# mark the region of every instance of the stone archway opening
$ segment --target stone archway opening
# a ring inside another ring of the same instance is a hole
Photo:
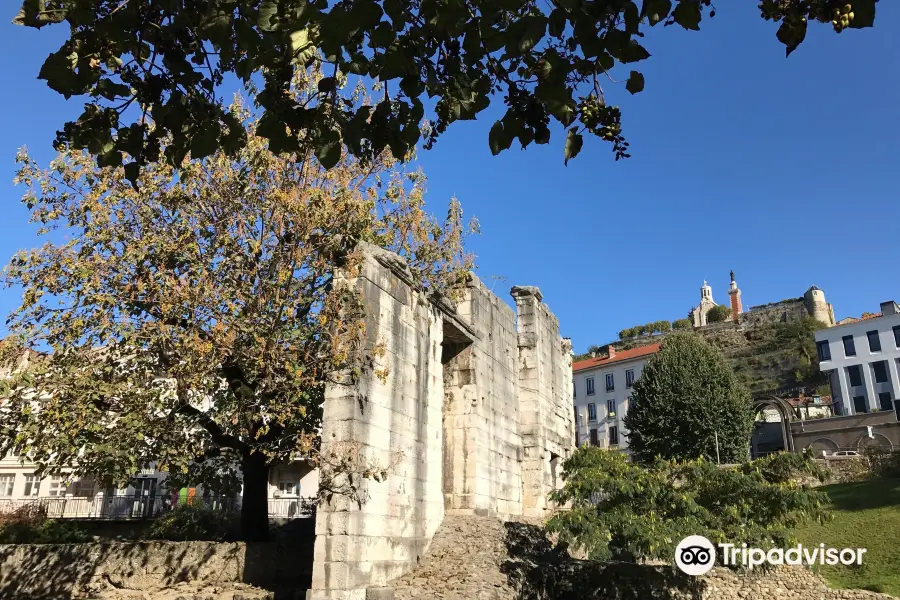
[[[837,443],[828,438],[818,438],[808,445],[807,448],[815,457],[823,457],[832,454],[840,449]]]
[[[771,397],[758,399],[754,403],[754,413],[755,417],[754,426],[751,436],[751,459],[760,458],[776,452],[793,451],[793,442],[789,426],[793,416],[793,410],[787,402],[780,398]]]

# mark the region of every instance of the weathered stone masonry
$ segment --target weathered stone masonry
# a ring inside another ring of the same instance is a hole
[[[571,379],[571,344],[560,337],[558,321],[543,303],[538,288],[514,287],[515,312],[472,275],[463,300],[455,308],[430,300],[412,286],[408,268],[399,256],[365,245],[362,268],[350,283],[359,292],[366,308],[367,351],[383,345],[384,354],[363,372],[354,386],[334,385],[327,389],[323,416],[322,453],[347,445],[358,445],[364,461],[394,465],[385,481],[364,480],[358,484],[366,501],[360,504],[344,495],[335,495],[318,510],[311,600],[356,600],[391,597],[390,582],[416,567],[446,513],[540,516],[549,507],[546,494],[557,485],[562,462],[571,454],[574,438]]]

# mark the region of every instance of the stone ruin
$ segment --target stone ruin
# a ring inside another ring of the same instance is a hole
[[[462,301],[454,308],[427,297],[412,285],[413,279],[404,261],[394,254],[366,244],[362,266],[351,282],[366,306],[366,350],[383,347],[384,353],[362,372],[353,386],[335,384],[327,388],[324,405],[321,452],[324,456],[343,445],[355,447],[364,460],[391,467],[385,480],[355,478],[360,496],[336,494],[319,506],[316,518],[315,558],[309,600],[358,600],[394,597],[390,582],[417,567],[446,514],[494,515],[505,518],[544,516],[552,507],[546,494],[561,485],[561,465],[574,449],[574,432],[570,341],[560,337],[558,321],[543,302],[536,287],[512,287],[516,312],[472,275]]]

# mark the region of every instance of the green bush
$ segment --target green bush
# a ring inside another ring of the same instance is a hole
[[[866,448],[865,454],[870,466],[872,474],[885,478],[900,478],[900,451],[892,451],[891,449],[877,446]]]
[[[232,514],[226,511],[214,510],[202,505],[182,504],[157,519],[149,530],[147,537],[151,539],[174,541],[218,541],[227,537],[232,520]]]
[[[678,319],[672,323],[672,328],[676,330],[680,330],[689,329],[693,326],[690,319],[685,318],[683,319]]]
[[[708,323],[724,322],[730,319],[732,315],[732,311],[731,308],[725,305],[718,305],[710,309],[707,315],[707,319]]]
[[[76,524],[70,522],[58,521],[46,518],[46,507],[36,504],[29,504],[3,516],[0,520],[0,544],[61,544],[90,542],[94,539]]]

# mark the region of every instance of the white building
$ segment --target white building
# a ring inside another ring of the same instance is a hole
[[[576,442],[578,446],[588,444],[608,448],[627,450],[627,440],[623,420],[630,404],[634,382],[640,377],[645,361],[661,348],[659,343],[638,348],[618,352],[610,345],[608,355],[575,362],[573,366],[574,399],[576,430]]]
[[[895,301],[881,303],[881,313],[857,319],[845,319],[835,326],[817,331],[815,335],[821,370],[828,375],[836,414],[846,415],[883,410],[895,410],[894,401],[900,398],[900,309]]]

